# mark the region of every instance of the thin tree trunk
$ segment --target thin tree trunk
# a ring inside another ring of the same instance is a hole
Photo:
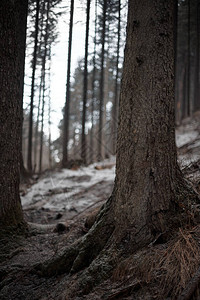
[[[85,131],[86,117],[86,111],[87,99],[88,79],[88,47],[89,35],[89,31],[90,11],[90,6],[91,0],[87,0],[86,19],[86,25],[85,44],[85,56],[84,71],[84,75],[83,94],[83,103],[82,122],[82,131],[81,150],[81,156],[84,163],[85,165],[87,161],[87,148]]]
[[[188,53],[187,64],[187,116],[190,116],[191,112],[190,93],[190,68],[191,70],[190,61],[190,54],[191,50],[190,39],[190,0],[188,0],[188,51],[187,55]]]
[[[44,115],[45,99],[45,78],[46,74],[44,72],[44,78],[42,90],[42,104],[41,119],[40,142],[40,147],[39,164],[39,171],[40,173],[42,172],[42,168],[43,152],[43,145],[44,129]]]
[[[99,114],[99,123],[98,142],[98,155],[97,159],[98,161],[102,160],[102,153],[103,129],[103,123],[104,103],[104,70],[105,50],[105,40],[106,24],[106,20],[107,4],[107,0],[104,0],[103,7],[103,21],[102,30],[101,41],[102,45],[101,54],[101,72],[100,83],[100,87]]]
[[[91,112],[91,123],[90,140],[90,163],[94,162],[93,161],[94,155],[94,118],[94,105],[96,97],[95,85],[96,75],[96,44],[97,26],[97,0],[95,0],[95,25],[94,42],[94,47],[93,60],[93,64],[92,81],[92,95]]]
[[[44,78],[43,78],[42,97],[42,113],[41,118],[42,116],[41,123],[41,127],[40,144],[40,149],[39,166],[39,170],[40,174],[42,170],[43,150],[43,141],[44,131],[43,133],[44,127],[44,116],[45,98],[45,89],[46,81],[45,83],[46,69],[47,50],[47,49],[49,25],[49,18],[50,4],[50,0],[48,0],[47,4],[46,19],[45,33],[44,42],[44,54],[42,60],[43,60],[42,65],[43,63],[42,69],[44,73],[43,74]]]
[[[195,74],[194,99],[194,111],[196,111],[200,109],[200,95],[199,97],[200,87],[199,75],[200,69],[200,49],[199,45],[200,41],[200,20],[199,22],[200,14],[200,5],[198,0],[196,2],[197,7],[196,5],[196,44],[195,63]]]
[[[39,90],[38,103],[37,112],[37,116],[35,129],[35,133],[34,154],[34,170],[38,169],[39,172],[39,161],[37,165],[37,163],[38,145],[39,147],[38,138],[39,121],[40,115],[40,111],[41,99],[43,83],[44,79],[44,74],[43,65],[42,63],[41,70],[40,81]],[[45,6],[45,2],[43,2],[42,8],[40,12],[41,18],[40,38],[39,45],[39,49],[38,53],[42,52],[41,51],[42,42],[43,38],[43,32],[44,20]]]
[[[73,21],[74,7],[74,0],[71,0],[70,22],[69,29],[69,33],[68,52],[68,62],[66,90],[66,97],[64,111],[64,117],[63,136],[63,151],[62,166],[65,167],[67,166],[68,158],[68,153],[69,133],[69,129],[70,103],[70,82],[71,64],[71,60],[72,40]]]
[[[51,48],[50,46],[49,53],[49,90],[48,101],[49,99],[48,106],[48,128],[49,126],[48,130],[49,132],[48,131],[49,137],[48,135],[49,156],[49,167],[51,170],[52,166],[52,159],[51,142]]]
[[[120,40],[121,22],[121,0],[118,0],[118,33],[117,48],[116,67],[115,87],[114,96],[114,100],[112,112],[112,128],[113,126],[112,139],[113,143],[112,144],[112,153],[115,154],[116,152],[116,148],[117,132],[118,114],[118,102],[119,92],[118,94],[119,84],[118,82],[119,78],[119,58],[120,44]]]
[[[31,93],[30,109],[29,120],[29,126],[28,145],[28,149],[27,166],[29,171],[31,172],[32,170],[32,144],[33,124],[33,117],[34,99],[35,79],[36,66],[37,62],[37,57],[38,37],[38,32],[39,16],[40,4],[40,0],[37,0],[36,3],[36,8],[35,27],[35,33],[34,50],[33,55],[32,74]]]
[[[41,100],[42,90],[44,78],[44,73],[42,67],[41,70],[41,75],[40,79],[39,94],[38,102],[37,113],[37,117],[35,129],[35,135],[34,152],[34,170],[36,170],[37,166],[37,161],[38,145],[38,132],[39,126],[40,110]]]

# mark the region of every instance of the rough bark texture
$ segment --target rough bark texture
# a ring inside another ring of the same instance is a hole
[[[0,227],[15,226],[24,221],[20,202],[19,191],[20,165],[20,155],[21,145],[20,140],[22,119],[21,121],[21,108],[23,84],[23,71],[24,63],[21,56],[23,48],[23,56],[24,58],[25,46],[26,20],[27,10],[27,1],[23,1],[17,0],[13,1],[9,0],[2,0],[0,3],[0,38],[1,42],[0,53],[0,59],[1,63],[0,72],[0,126],[1,130],[0,145],[1,152],[0,159]]]
[[[177,197],[177,187],[179,178],[175,143],[174,118],[174,0],[162,1],[158,0],[150,1],[129,1],[129,12],[127,30],[127,42],[125,52],[124,70],[121,89],[120,110],[120,119],[118,135],[116,179],[115,209],[116,221],[116,230],[122,232],[126,227],[126,241],[131,240],[135,243],[151,239],[153,234],[165,231],[167,227],[165,216],[174,206],[174,202]],[[132,229],[127,234],[127,228]]]

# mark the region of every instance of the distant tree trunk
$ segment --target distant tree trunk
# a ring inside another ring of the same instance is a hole
[[[38,32],[39,16],[40,4],[40,0],[37,0],[36,3],[36,8],[35,27],[34,47],[33,55],[32,70],[31,95],[30,107],[29,120],[29,126],[28,145],[28,149],[27,166],[29,171],[32,171],[32,144],[33,124],[33,117],[34,99],[35,79],[35,75],[37,59],[37,55],[38,37]]]
[[[88,47],[89,35],[89,31],[90,11],[90,6],[91,0],[87,0],[86,19],[86,25],[85,44],[85,54],[84,71],[84,75],[83,94],[83,103],[82,122],[82,131],[81,156],[84,163],[86,164],[87,160],[87,149],[85,132],[86,116],[87,95],[88,83]]]
[[[37,109],[37,117],[35,129],[35,134],[34,138],[35,136],[34,151],[34,170],[36,170],[37,166],[37,160],[38,144],[39,144],[38,141],[38,135],[39,125],[40,111],[41,99],[42,93],[42,89],[44,78],[43,70],[41,69],[40,83],[39,90],[38,106]]]
[[[94,155],[94,118],[94,106],[96,95],[95,89],[96,71],[96,43],[97,25],[97,0],[95,0],[95,26],[94,41],[94,45],[93,60],[93,64],[92,81],[92,95],[91,112],[91,123],[90,140],[90,163],[94,162],[93,161]]]
[[[66,90],[66,98],[64,110],[64,117],[63,136],[63,151],[62,164],[63,168],[66,167],[67,167],[68,157],[68,152],[69,132],[69,121],[70,111],[69,113],[70,107],[70,83],[71,63],[71,59],[72,39],[73,22],[74,6],[74,0],[71,0],[70,20],[69,31],[68,51],[68,62]]]
[[[98,158],[97,156],[98,161],[103,160],[102,151],[103,144],[102,146],[103,138],[103,123],[104,103],[104,70],[105,50],[105,42],[106,24],[106,20],[107,4],[107,0],[104,0],[103,5],[103,20],[101,38],[101,42],[102,46],[101,53],[101,68],[100,83],[100,87],[99,114],[99,123],[98,142]]]
[[[196,111],[200,109],[200,95],[199,97],[200,89],[200,82],[199,78],[200,68],[200,49],[199,45],[200,41],[200,4],[198,0],[196,2],[196,31],[195,29],[196,37],[196,42],[195,61],[195,73],[194,92],[194,111]]]
[[[49,134],[48,138],[49,154],[49,167],[51,170],[52,166],[52,159],[51,142],[51,47],[50,45],[49,54],[49,81],[48,79],[49,83],[49,90],[48,101],[49,99],[48,104],[48,128],[49,126],[48,131],[49,131],[48,134]]]
[[[114,96],[114,100],[112,112],[112,153],[115,154],[116,154],[116,147],[117,133],[118,115],[118,99],[119,95],[118,91],[119,87],[119,81],[118,83],[119,77],[119,58],[120,44],[120,40],[121,22],[121,0],[118,0],[118,33],[117,48],[116,67],[115,85]]]
[[[191,112],[191,108],[190,95],[190,78],[191,78],[190,74],[191,70],[190,61],[190,54],[191,50],[190,39],[191,38],[190,35],[190,0],[188,0],[188,34],[187,32],[188,36],[188,42],[187,40],[188,45],[186,46],[188,46],[187,55],[188,55],[187,60],[187,116],[190,116]]]
[[[44,74],[44,78],[42,90],[42,106],[41,117],[41,121],[40,138],[40,147],[39,164],[39,171],[41,174],[42,170],[43,153],[43,145],[44,129],[44,116],[45,100],[45,75],[47,74]]]
[[[45,33],[44,40],[44,53],[42,59],[42,66],[43,78],[42,97],[42,105],[41,120],[41,124],[40,143],[40,151],[39,166],[39,170],[40,174],[42,170],[43,150],[43,141],[44,131],[43,133],[44,125],[44,116],[45,98],[45,87],[46,81],[45,83],[46,69],[47,51],[47,47],[49,31],[49,20],[50,4],[50,0],[48,0],[47,4],[46,17]]]
[[[0,228],[9,228],[24,223],[23,214],[19,194],[20,166],[21,140],[22,112],[21,113],[22,105],[23,83],[26,29],[27,9],[28,5],[27,1],[23,1],[17,0],[13,1],[9,0],[2,0],[0,3],[0,41],[1,39],[0,56],[1,65],[0,72],[0,129],[0,150],[1,148],[0,162]]]
[[[37,111],[37,116],[35,129],[35,133],[34,138],[35,138],[34,149],[34,170],[38,169],[39,172],[39,163],[37,160],[38,148],[39,144],[38,140],[38,136],[40,113],[40,109],[42,93],[42,89],[44,80],[44,74],[43,65],[42,63],[41,69],[40,82],[39,89],[39,93]],[[42,52],[41,51],[42,42],[43,38],[43,28],[45,24],[44,23],[45,6],[45,2],[43,2],[42,6],[41,4],[40,15],[41,23],[40,30],[40,34],[39,49],[38,53]]]
[[[183,119],[187,117],[188,115],[188,84],[187,75],[188,75],[187,71],[187,67],[184,66],[183,83],[183,94],[182,111],[182,118],[180,119]]]

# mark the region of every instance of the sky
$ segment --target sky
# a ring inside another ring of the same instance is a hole
[[[69,24],[69,15],[70,7],[67,7],[70,1],[66,0],[63,0],[61,4],[62,8],[66,6],[66,12],[63,16],[58,19],[58,29],[59,35],[56,44],[52,46],[51,77],[51,110],[52,108],[51,117],[51,128],[52,140],[55,140],[59,136],[59,132],[58,127],[59,123],[62,118],[62,109],[65,103],[66,82],[67,70],[68,46]],[[71,62],[71,81],[73,81],[73,74],[76,67],[79,59],[84,57],[85,37],[85,27],[84,25],[86,17],[84,1],[75,1],[73,27],[72,53]],[[26,66],[25,71],[26,75],[25,79],[24,100],[24,108],[28,108],[30,100],[30,83],[31,85],[30,77],[31,73],[30,66],[30,59],[32,51],[32,47],[27,49]],[[90,22],[91,26],[90,33],[90,41],[92,42],[93,27],[94,19],[94,2],[93,0],[91,5]]]

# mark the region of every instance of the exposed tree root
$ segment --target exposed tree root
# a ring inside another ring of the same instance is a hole
[[[35,266],[35,269],[41,273],[41,275],[48,276],[64,273],[70,272],[71,274],[83,269],[89,265],[98,255],[103,248],[106,244],[114,229],[112,219],[108,213],[110,205],[111,199],[103,206],[97,218],[96,222],[89,232],[81,239],[66,249],[63,249],[55,258],[54,256],[50,262],[49,260],[42,264]]]
[[[135,280],[137,281],[133,283],[119,288],[114,292],[107,295],[105,295],[107,300],[123,299],[121,298],[124,297],[128,296],[134,292],[140,289],[142,283],[143,282]]]
[[[155,232],[151,232],[151,225],[147,224],[139,230],[135,232],[135,236],[128,239],[127,232],[133,229],[128,230],[124,227],[124,236],[122,230],[116,239],[117,229],[114,225],[114,219],[111,202],[113,197],[112,195],[100,211],[98,215],[95,223],[87,234],[79,240],[67,248],[62,249],[59,254],[47,261],[34,267],[34,270],[39,271],[40,275],[45,276],[53,276],[58,274],[67,273],[71,275],[80,272],[74,284],[68,286],[67,295],[68,299],[73,299],[74,294],[79,296],[87,294],[96,286],[110,277],[117,262],[121,261],[125,257],[129,256],[142,246],[144,246],[151,242],[154,244],[163,243],[163,235],[165,243],[169,239],[171,235],[167,233],[157,232],[155,237]],[[185,188],[180,187],[180,191],[177,192],[178,195],[175,209],[167,211],[160,212],[161,216],[155,215],[155,218],[160,218],[165,220],[173,218],[167,228],[174,231],[183,224],[187,223],[188,219],[194,223],[192,218],[191,207],[199,200],[199,196],[192,188],[189,183]],[[118,292],[122,294],[130,291],[135,288],[131,286],[126,289]],[[136,289],[139,287],[136,284]],[[144,235],[146,238],[144,242]],[[110,296],[112,300],[113,295]]]

